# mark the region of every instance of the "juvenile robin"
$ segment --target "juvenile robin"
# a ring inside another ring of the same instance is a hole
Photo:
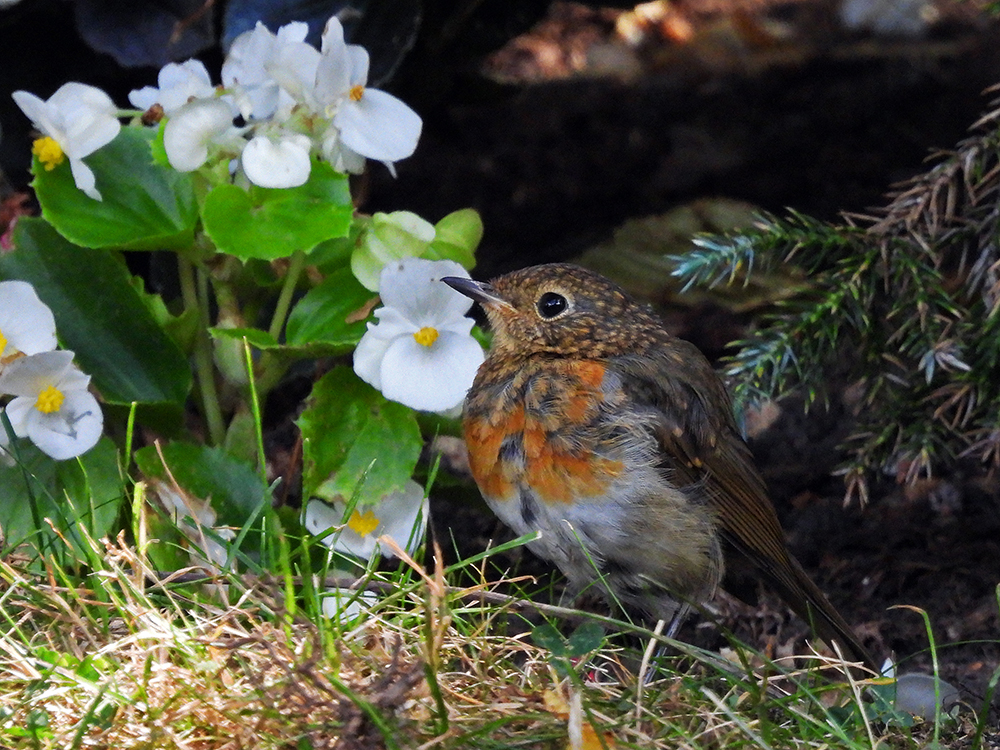
[[[876,669],[875,662],[848,625],[789,552],[763,480],[738,429],[726,388],[698,348],[667,333],[653,313],[603,276],[570,264],[549,264],[514,272],[485,283],[450,276],[441,280],[483,306],[494,332],[493,345],[469,392],[464,413],[464,430],[473,476],[491,509],[519,535],[542,532],[529,547],[561,568],[575,594],[594,586],[609,599],[671,623],[673,633],[691,605],[709,599],[720,585],[740,598],[753,600],[754,578],[762,579],[825,639],[837,641],[846,656]]]

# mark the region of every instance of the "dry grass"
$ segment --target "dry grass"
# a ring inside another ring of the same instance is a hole
[[[426,572],[411,560],[410,577],[395,576],[368,582],[382,596],[369,613],[349,624],[291,614],[276,586],[259,580],[231,580],[210,585],[190,582],[192,570],[161,582],[130,547],[119,541],[102,545],[103,569],[80,586],[67,586],[65,572],[51,566],[31,574],[14,561],[0,563],[0,619],[0,745],[6,747],[228,750],[238,748],[627,748],[836,747],[917,746],[909,731],[890,730],[856,719],[836,720],[826,706],[857,701],[859,686],[821,680],[813,670],[771,680],[715,659],[675,656],[654,682],[634,679],[637,654],[622,641],[604,641],[598,652],[570,666],[536,645],[513,612],[516,603],[479,587],[459,590],[445,585],[445,571]]]

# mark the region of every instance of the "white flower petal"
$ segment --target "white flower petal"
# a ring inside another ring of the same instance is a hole
[[[342,525],[346,507],[344,503],[338,503],[332,506],[317,500],[312,500],[307,504],[304,514],[304,527],[314,535],[319,536],[331,529],[336,529]],[[376,550],[377,535],[369,534],[363,537],[345,525],[339,530],[322,540],[324,544],[342,553],[368,560]]]
[[[332,162],[335,169],[342,172],[354,174],[361,174],[364,172],[366,160],[362,155],[358,154],[342,144],[339,144],[336,157]]]
[[[422,489],[416,482],[409,481],[403,491],[389,494],[376,504],[357,508],[356,512],[363,516],[372,513],[378,521],[378,525],[369,533],[363,536],[347,526],[323,539],[324,544],[343,554],[367,560],[377,551],[384,556],[394,556],[391,549],[378,543],[378,537],[385,535],[393,538],[400,547],[412,555],[423,542],[428,518],[428,505]],[[318,536],[329,530],[340,527],[346,510],[346,504],[341,502],[330,505],[313,499],[308,503],[304,512],[304,524],[307,530]]]
[[[389,536],[403,549],[409,554],[414,554],[424,541],[429,514],[429,504],[424,495],[423,489],[416,482],[408,481],[403,491],[392,493],[384,497],[373,509],[381,523],[374,533],[378,536]],[[383,555],[389,557],[394,556],[390,548],[380,543],[379,547]]]
[[[367,84],[369,72],[370,60],[369,54],[364,47],[357,45],[347,45],[346,49],[346,53],[349,63],[350,74],[349,79],[350,86],[358,85],[363,86]]]
[[[14,280],[0,282],[0,335],[4,343],[0,345],[0,369],[4,359],[18,353],[30,355],[55,349],[57,342],[54,316],[49,308],[40,299],[31,284],[21,281]]]
[[[397,161],[411,155],[415,150],[422,128],[421,118],[402,101],[385,92],[366,88],[360,101],[345,100],[334,118],[334,123],[340,130],[340,138],[344,145],[360,155],[381,161]]]
[[[269,61],[264,64],[268,74],[295,102],[312,103],[311,97],[321,57],[320,52],[307,43],[288,44],[277,48]]]
[[[322,612],[324,617],[335,620],[343,626],[351,625],[370,610],[378,601],[377,595],[369,590],[357,591],[345,588],[331,588],[326,591],[321,600]]]
[[[338,55],[343,54],[341,49],[346,46],[343,27],[341,21],[336,16],[332,16],[327,22],[324,28],[321,39],[321,52],[325,55],[329,53]]]
[[[49,107],[61,111],[72,111],[76,113],[87,111],[96,114],[114,115],[117,109],[112,99],[107,93],[96,87],[76,82],[66,82],[45,102]]]
[[[256,185],[267,188],[289,188],[304,184],[308,179],[311,169],[310,148],[311,142],[305,135],[291,134],[275,140],[263,135],[254,137],[243,150],[242,165],[248,179]]]
[[[121,126],[117,118],[117,109],[108,95],[95,87],[71,81],[62,86],[45,102],[26,91],[17,91],[12,95],[15,101],[42,134],[55,140],[69,159],[75,182],[79,188],[92,198],[100,201],[100,194],[95,187],[95,179],[92,171],[79,160],[109,143],[117,136]]]
[[[355,373],[363,380],[381,391],[381,363],[390,344],[400,336],[412,336],[420,329],[395,309],[383,306],[374,313],[379,323],[368,323],[367,330],[355,350],[353,359]]]
[[[128,97],[131,104],[139,109],[147,110],[155,104],[159,104],[168,116],[172,114],[192,98],[207,98],[213,96],[214,90],[207,70],[200,60],[191,59],[181,63],[169,63],[160,70],[158,76],[158,87],[147,86],[130,92]]]
[[[17,396],[7,405],[7,414],[18,437],[29,437],[44,453],[57,460],[63,460],[77,456],[93,447],[99,439],[103,429],[103,416],[97,401],[87,390],[90,378],[72,365],[73,351],[51,351],[20,358],[9,365],[0,375],[0,392]],[[54,411],[44,412],[38,409],[39,396],[50,387],[61,393],[62,399]]]
[[[6,413],[16,436],[22,438],[27,436],[28,428],[28,419],[35,402],[30,398],[24,397],[16,397],[6,406]]]
[[[76,127],[71,127],[67,133],[68,142],[62,148],[70,159],[79,159],[87,156],[112,141],[120,131],[121,125],[117,119],[106,117],[99,117],[85,118],[81,117],[76,123]]]
[[[55,133],[45,133],[58,141],[62,149],[71,159],[83,158],[113,140],[120,130],[120,123],[117,118],[117,109],[109,96],[103,91],[92,86],[72,82],[62,85],[44,105],[61,138]]]
[[[335,538],[332,548],[339,553],[367,561],[372,557],[379,548],[376,532],[362,536],[346,525]]]
[[[277,43],[281,45],[303,43],[308,35],[309,27],[307,23],[299,21],[294,21],[279,27],[276,37]]]
[[[355,353],[355,372],[364,380],[380,390],[385,397],[416,409],[430,411],[444,411],[459,406],[485,357],[482,348],[470,334],[474,322],[463,314],[472,305],[439,281],[440,277],[456,275],[468,278],[467,272],[455,261],[432,261],[415,257],[387,264],[380,277],[380,294],[385,305],[374,313],[379,323],[370,324]],[[417,341],[415,335],[424,328],[432,328],[437,337],[428,345]]]
[[[18,396],[35,397],[47,384],[58,383],[72,366],[73,352],[61,350],[43,352],[18,359],[8,365],[0,375],[0,393]]]
[[[22,111],[41,132],[51,137],[56,128],[49,116],[45,101],[36,95],[26,91],[20,90],[12,92],[12,98]]]
[[[128,96],[129,101],[136,109],[147,110],[155,104],[159,103],[161,98],[160,91],[157,87],[147,85],[139,89],[131,90]]]
[[[281,89],[269,71],[285,47],[303,44],[308,31],[308,25],[301,22],[294,22],[281,27],[275,36],[259,21],[253,30],[239,35],[234,41],[222,66],[222,79],[225,86],[234,90],[234,96],[243,117],[264,120],[274,115],[281,103]]]
[[[96,187],[96,177],[92,169],[79,159],[70,159],[69,163],[76,187],[89,197],[98,201],[102,200],[101,194]]]
[[[397,338],[387,349],[381,365],[382,392],[385,397],[415,409],[425,411],[441,411],[450,409],[461,403],[472,383],[477,370],[484,360],[484,351],[475,339],[444,330],[430,347],[420,344],[411,336]]]
[[[419,329],[426,325],[441,326],[453,319],[462,318],[472,306],[472,300],[456,293],[448,286],[440,282],[441,277],[452,276],[469,277],[468,272],[457,262],[446,260],[435,261],[419,258],[405,258],[397,262],[386,264],[380,275],[379,292],[384,305],[398,310]]]
[[[386,341],[390,341],[401,335],[411,335],[417,332],[420,327],[415,324],[397,309],[383,306],[375,311],[374,316],[379,323],[369,323],[368,328],[371,335]]]
[[[208,157],[209,145],[214,141],[220,139],[232,129],[232,113],[228,104],[220,99],[200,99],[188,103],[179,108],[174,115],[169,118],[164,128],[164,147],[170,164],[178,171],[187,172],[197,169],[203,165]]]
[[[55,460],[64,460],[81,455],[96,445],[103,431],[103,415],[95,397],[87,391],[78,391],[66,390],[64,402],[58,412],[45,414],[33,409],[29,414],[27,424],[27,435],[39,449]]]
[[[381,391],[381,364],[392,340],[392,337],[387,338],[380,336],[382,325],[377,326],[369,323],[368,330],[356,347],[353,356],[353,370],[361,379]]]
[[[341,525],[343,517],[342,508],[339,514],[326,503],[316,500],[312,500],[307,503],[303,516],[303,524],[308,531],[316,537],[328,530]]]

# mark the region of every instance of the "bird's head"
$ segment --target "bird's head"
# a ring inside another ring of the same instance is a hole
[[[482,305],[494,331],[493,350],[525,355],[540,354],[598,359],[634,350],[644,343],[651,317],[645,306],[634,301],[617,285],[596,273],[571,264],[546,264],[511,272],[486,283],[458,277],[446,277],[441,280]]]

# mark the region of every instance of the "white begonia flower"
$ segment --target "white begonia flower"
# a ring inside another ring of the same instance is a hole
[[[306,42],[294,42],[290,41],[276,47],[265,68],[269,76],[281,89],[277,108],[273,115],[276,120],[284,121],[291,113],[291,109],[298,104],[304,104],[312,117],[321,109],[316,105],[314,94],[317,71],[321,58],[321,52]]]
[[[287,47],[294,47],[303,55],[310,56],[296,45],[303,44],[308,33],[308,24],[301,22],[294,22],[280,27],[276,36],[259,21],[253,30],[241,34],[233,41],[222,67],[221,77],[224,85],[232,90],[240,113],[246,118],[269,119],[288,98],[271,72],[274,68],[288,63],[288,59],[284,54]]]
[[[169,162],[174,169],[183,172],[194,171],[208,160],[210,147],[215,145],[238,154],[246,145],[241,129],[233,127],[233,114],[228,103],[220,99],[197,99],[181,106],[166,122],[163,135],[165,151]]]
[[[429,505],[422,488],[415,482],[409,481],[403,491],[391,493],[383,498],[377,505],[355,508],[345,525],[343,520],[346,510],[346,503],[338,502],[331,505],[318,500],[311,500],[306,506],[304,513],[304,525],[313,535],[320,536],[332,529],[336,530],[322,539],[323,543],[338,552],[368,561],[376,552],[387,557],[395,557],[392,548],[377,541],[383,536],[391,537],[401,549],[412,555],[423,543],[428,519]]]
[[[336,170],[342,173],[361,174],[365,169],[366,158],[348,148],[341,142],[339,130],[331,123],[320,139],[320,152],[325,160]]]
[[[317,68],[315,97],[318,105],[322,105],[337,131],[339,142],[354,154],[381,161],[395,174],[392,163],[413,154],[422,130],[422,119],[401,100],[385,92],[367,87],[369,64],[369,53],[361,46],[345,44],[342,24],[333,16],[326,25],[322,38],[322,57]],[[327,159],[335,163],[336,141],[328,136],[324,138]]]
[[[232,528],[216,526],[217,515],[209,502],[182,492],[164,481],[155,478],[150,480],[150,488],[178,527],[198,549],[191,552],[196,564],[205,561],[217,569],[226,564],[229,558],[229,551],[226,546],[207,534],[205,530],[209,530],[228,543],[236,538],[236,533]]]
[[[307,136],[297,133],[283,132],[276,139],[266,134],[256,135],[244,148],[241,159],[243,169],[249,181],[264,188],[290,188],[304,184],[308,179],[311,169],[310,149],[311,141]]]
[[[343,626],[350,626],[373,607],[378,601],[378,597],[374,592],[365,590],[359,591],[339,587],[328,589],[322,597],[321,603],[323,616],[329,619],[334,619]]]
[[[48,351],[20,358],[9,364],[0,375],[0,393],[16,396],[5,408],[16,436],[30,438],[40,450],[56,460],[64,460],[78,456],[95,446],[103,430],[103,416],[96,398],[87,389],[91,378],[72,365],[73,351]]]
[[[440,279],[446,276],[470,277],[464,268],[454,261],[407,258],[386,266],[382,271],[379,292],[384,306],[374,312],[378,324],[370,323],[354,354],[354,370],[358,376],[382,392],[386,398],[418,410],[439,412],[454,408],[462,402],[484,358],[483,347],[469,334],[475,321],[465,316],[473,302],[454,293]]]
[[[21,281],[0,281],[0,373],[6,364],[24,355],[30,355],[53,350],[57,346],[55,322],[52,312],[40,299],[31,284]]]
[[[158,73],[158,87],[147,86],[130,92],[128,97],[131,104],[138,109],[146,110],[158,103],[168,117],[191,100],[212,97],[215,90],[212,84],[207,70],[201,60],[191,59],[181,63],[168,63]]]
[[[121,126],[117,118],[117,108],[106,93],[95,87],[71,81],[62,86],[46,101],[26,91],[15,91],[12,95],[15,102],[43,135],[33,144],[33,150],[48,171],[63,161],[63,156],[68,157],[76,187],[95,200],[101,200],[101,193],[97,190],[95,174],[81,159],[114,140]]]

